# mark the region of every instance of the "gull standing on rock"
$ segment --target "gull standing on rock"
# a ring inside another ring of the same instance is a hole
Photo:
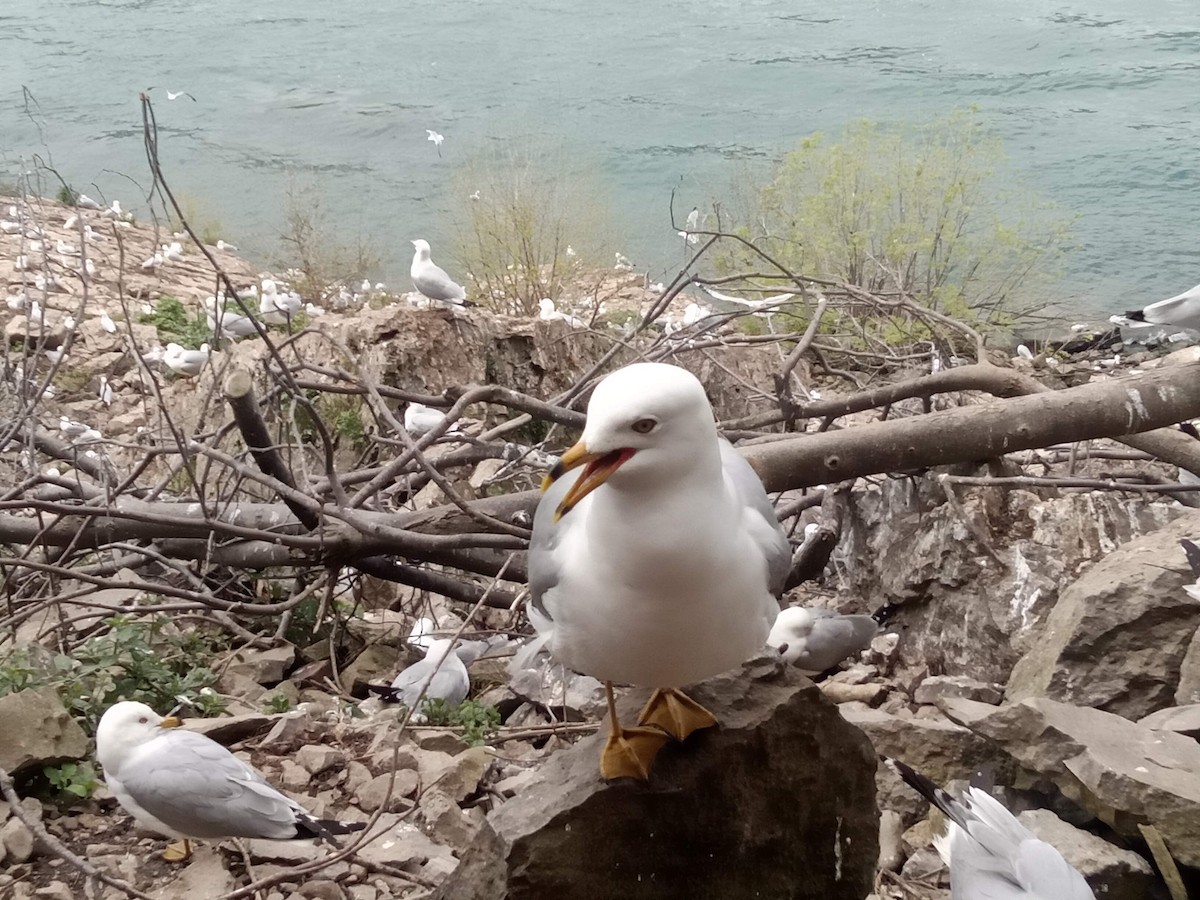
[[[120,701],[103,714],[96,732],[96,757],[103,769],[107,787],[123,808],[142,825],[167,836],[182,839],[182,846],[169,848],[164,857],[177,862],[191,855],[190,840],[238,837],[280,840],[314,838],[332,841],[332,835],[362,830],[365,824],[318,819],[270,785],[260,773],[207,736],[177,728],[182,723],[174,716],[161,717],[143,703]]]
[[[412,240],[415,251],[410,270],[410,274],[416,290],[428,299],[466,306],[466,293],[464,288],[452,280],[445,271],[431,261],[429,242],[422,239]]]
[[[665,742],[716,724],[715,716],[677,689],[736,667],[764,647],[790,567],[790,549],[759,478],[742,456],[717,433],[713,412],[700,382],[686,370],[666,364],[642,363],[621,368],[601,381],[591,396],[582,439],[565,453],[543,484],[544,493],[535,514],[529,559],[531,601],[527,612],[540,637],[523,654],[541,644],[568,668],[606,681],[611,733],[601,758],[602,776],[647,778],[655,756]],[[622,727],[617,718],[611,682],[628,683],[656,689],[633,728]]]

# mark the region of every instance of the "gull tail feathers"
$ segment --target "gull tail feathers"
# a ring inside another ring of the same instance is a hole
[[[375,694],[383,699],[387,702],[396,703],[401,702],[401,696],[399,691],[390,685],[367,683],[366,688],[369,692]]]
[[[314,838],[326,841],[335,846],[340,846],[334,836],[354,833],[365,829],[367,823],[355,822],[346,822],[330,819],[318,819],[308,814],[297,814],[296,821],[297,834],[296,839]]]

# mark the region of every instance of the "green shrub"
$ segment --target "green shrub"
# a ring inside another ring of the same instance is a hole
[[[202,631],[179,631],[166,616],[117,616],[107,620],[108,630],[73,647],[70,654],[47,654],[43,659],[22,648],[0,663],[0,695],[29,687],[52,686],[63,702],[89,733],[93,733],[102,713],[120,699],[141,701],[162,713],[184,701],[207,716],[223,710],[224,700],[211,689],[218,676],[205,665],[220,644]]]
[[[901,290],[931,309],[975,323],[1004,325],[1018,310],[1018,298],[1054,273],[1066,248],[1068,220],[1019,182],[1005,164],[1001,141],[985,132],[974,109],[919,127],[887,127],[867,121],[852,122],[834,143],[819,134],[806,139],[776,167],[768,183],[754,190],[737,218],[736,233],[752,241],[794,273],[844,281],[880,295]],[[763,270],[764,262],[745,247],[730,243],[717,262],[721,274]]]
[[[206,315],[199,311],[191,316],[180,299],[165,294],[156,304],[153,312],[139,316],[139,323],[155,325],[159,338],[167,342],[175,342],[188,349],[197,349],[212,339],[212,332],[207,323]]]
[[[421,705],[421,711],[428,725],[453,727],[462,729],[463,739],[471,746],[482,746],[498,728],[500,723],[500,715],[497,707],[472,700],[467,700],[455,706],[440,698],[426,698]]]
[[[44,767],[42,772],[50,786],[63,800],[71,801],[90,798],[100,783],[92,766],[85,762],[68,762],[60,766]]]

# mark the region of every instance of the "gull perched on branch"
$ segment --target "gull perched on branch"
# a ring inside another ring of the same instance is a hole
[[[1178,327],[1200,332],[1200,283],[1189,290],[1174,296],[1149,305],[1139,310],[1129,311],[1121,315],[1111,316],[1110,321],[1115,324],[1135,328],[1157,325]]]
[[[647,778],[656,754],[665,742],[717,724],[714,716],[678,689],[736,666],[763,648],[790,568],[791,551],[758,476],[740,454],[717,433],[713,412],[700,382],[687,371],[669,364],[641,363],[622,368],[599,382],[592,395],[581,440],[565,452],[544,483],[544,493],[535,514],[529,557],[531,601],[527,612],[540,637],[521,653],[535,652],[540,643],[565,666],[607,682],[611,734],[601,757],[602,776]],[[655,688],[635,727],[624,727],[617,721],[612,681]]]
[[[421,238],[411,242],[415,249],[410,269],[410,274],[417,291],[430,300],[440,301],[460,305],[466,305],[466,290],[450,278],[447,273],[431,260],[429,243]]]
[[[281,840],[315,838],[333,842],[332,835],[361,831],[365,824],[318,819],[270,785],[261,774],[207,736],[177,728],[182,723],[174,716],[161,717],[143,703],[120,701],[103,714],[96,732],[96,756],[104,771],[106,784],[121,806],[144,826],[169,837],[182,839],[182,846],[169,847],[164,857],[178,861],[190,856],[190,840],[238,837]]]

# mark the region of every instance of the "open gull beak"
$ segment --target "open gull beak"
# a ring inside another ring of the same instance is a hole
[[[182,725],[182,720],[175,716],[165,716],[159,724],[159,728],[176,728]]]
[[[579,441],[565,452],[552,470],[543,480],[542,489],[543,493],[566,472],[581,466],[587,466],[562,499],[555,511],[554,522],[558,521],[585,497],[606,481],[618,468],[632,457],[636,451],[627,447],[603,454],[588,452],[585,442]]]

